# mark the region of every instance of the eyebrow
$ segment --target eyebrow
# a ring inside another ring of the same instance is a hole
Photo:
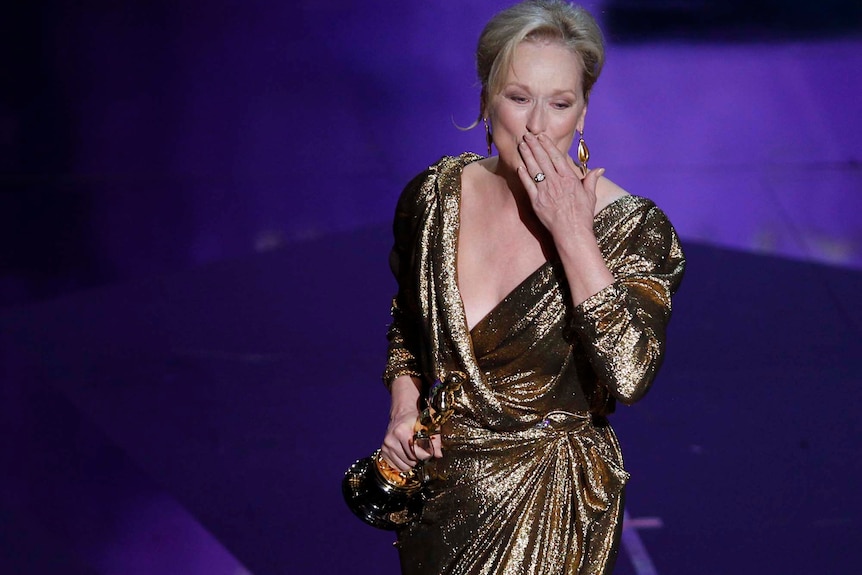
[[[505,84],[501,87],[501,91],[505,90],[512,87],[521,89],[528,92],[530,91],[528,87],[518,82],[510,82]],[[556,90],[551,94],[555,96],[566,94],[577,95],[577,91],[573,89],[564,89],[560,90]]]

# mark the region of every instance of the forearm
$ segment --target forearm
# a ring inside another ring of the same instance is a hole
[[[421,383],[419,379],[409,375],[403,375],[394,379],[390,388],[391,396],[390,420],[394,420],[406,414],[416,414],[418,417],[419,409],[419,401],[421,393]]]
[[[575,305],[572,316],[572,327],[590,358],[590,362],[599,380],[617,400],[629,404],[638,400],[647,392],[662,362],[666,339],[666,328],[671,312],[671,297],[682,277],[685,261],[674,230],[663,213],[650,202],[634,199],[643,206],[624,215],[612,233],[608,230],[602,230],[604,252],[598,248],[595,235],[584,222],[578,230],[571,224],[557,247],[564,264]]]

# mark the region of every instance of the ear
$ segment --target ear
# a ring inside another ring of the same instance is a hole
[[[585,125],[585,119],[587,112],[587,105],[585,104],[583,109],[579,117],[576,125],[579,132],[583,132]]]

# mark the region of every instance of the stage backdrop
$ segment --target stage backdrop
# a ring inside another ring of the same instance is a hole
[[[201,1],[78,2],[19,3],[0,24],[4,73],[0,93],[0,246],[0,295],[3,303],[38,298],[118,279],[166,272],[339,231],[362,228],[389,220],[398,194],[408,179],[444,154],[485,150],[482,129],[462,131],[476,120],[479,100],[472,59],[476,39],[489,15],[508,3],[495,0],[464,2]],[[586,134],[596,167],[634,193],[654,197],[671,216],[684,238],[749,250],[862,267],[862,227],[858,226],[862,127],[859,24],[860,8],[850,1],[832,0],[823,17],[806,20],[806,5],[718,3],[585,2],[607,26],[607,65],[590,102]]]

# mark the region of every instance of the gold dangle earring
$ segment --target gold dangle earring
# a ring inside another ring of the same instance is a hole
[[[483,118],[484,125],[486,133],[486,140],[488,156],[489,158],[492,154],[492,145],[493,141],[491,132],[489,124],[487,118]]]
[[[583,130],[579,130],[579,140],[577,150],[578,159],[583,176],[585,178],[588,171],[587,163],[590,156],[589,150],[583,136]]]

